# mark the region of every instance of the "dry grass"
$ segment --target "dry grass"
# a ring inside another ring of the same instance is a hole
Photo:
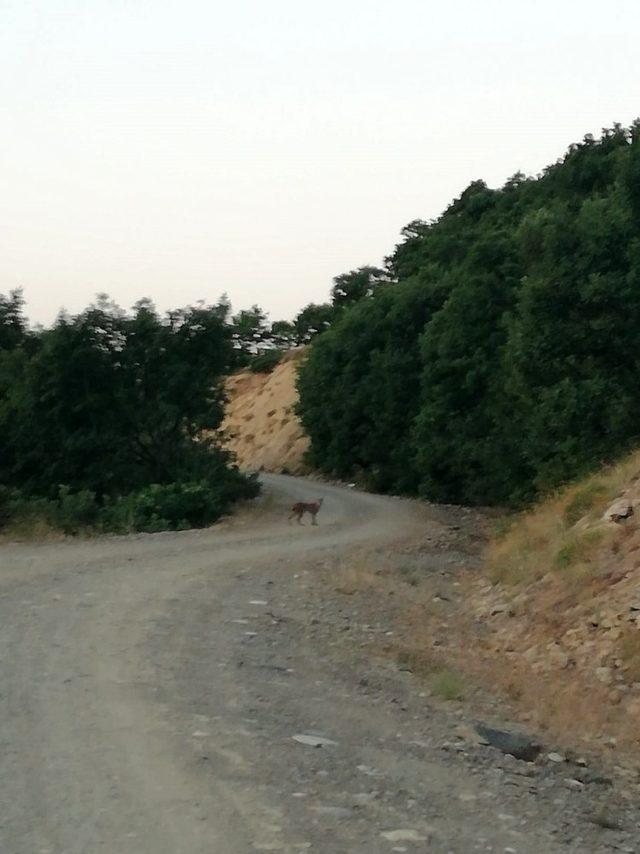
[[[640,630],[636,627],[627,627],[620,638],[618,647],[619,655],[623,663],[624,667],[626,681],[631,683],[640,682]]]
[[[19,542],[44,543],[60,542],[66,539],[66,535],[59,529],[52,526],[43,516],[33,515],[27,515],[13,521],[0,531],[0,545]],[[83,537],[81,531],[76,537]]]
[[[640,468],[640,452],[636,452],[619,463],[597,474],[569,486],[548,497],[531,510],[512,518],[504,531],[498,531],[488,550],[487,558],[490,578],[494,583],[513,584],[525,584],[535,582],[553,570],[566,574],[567,579],[572,581],[589,576],[591,567],[597,563],[599,551],[608,545],[613,545],[616,537],[615,531],[601,523],[601,517],[607,507],[636,476]]]
[[[374,588],[378,590],[382,587],[381,571],[375,569],[371,558],[365,552],[354,555],[348,562],[341,564],[334,574],[334,590],[341,595],[351,596]]]
[[[399,562],[397,558],[373,554],[364,551],[352,556],[336,570],[332,580],[335,591],[344,596],[371,596],[370,603],[379,602],[389,619],[394,613],[396,630],[391,638],[387,637],[379,653],[393,658],[402,669],[408,670],[425,681],[434,696],[448,702],[465,700],[469,694],[471,683],[458,667],[456,651],[444,651],[436,642],[443,634],[441,605],[434,603],[433,598],[440,585],[437,575],[426,573],[415,565]]]

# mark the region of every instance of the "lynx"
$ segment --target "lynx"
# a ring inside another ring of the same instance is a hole
[[[311,503],[299,502],[293,505],[289,519],[289,523],[295,517],[297,517],[298,524],[305,524],[301,521],[305,512],[310,514],[312,518],[312,525],[317,525],[316,517],[323,503],[323,498],[321,498],[316,501]]]

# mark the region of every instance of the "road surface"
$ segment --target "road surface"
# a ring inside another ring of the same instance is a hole
[[[358,547],[388,547],[423,524],[410,503],[292,478],[269,476],[259,506],[209,530],[36,545],[0,546],[0,853],[5,854],[237,854],[260,851],[378,854],[382,852],[541,852],[609,850],[607,833],[575,819],[582,808],[560,784],[548,791],[517,771],[467,761],[442,746],[461,713],[429,709],[418,681],[387,663],[370,661],[357,644],[344,645],[334,624],[344,617],[320,591],[317,574]],[[325,497],[319,527],[286,525],[286,509],[290,502]]]

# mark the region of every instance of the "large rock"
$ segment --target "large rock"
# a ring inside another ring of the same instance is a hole
[[[525,734],[508,732],[487,727],[481,724],[477,724],[476,729],[481,736],[492,746],[517,759],[525,761],[532,762],[537,758],[543,746]]]
[[[634,510],[633,506],[629,500],[625,498],[621,498],[612,503],[607,509],[604,514],[604,519],[611,522],[620,523],[634,515]]]

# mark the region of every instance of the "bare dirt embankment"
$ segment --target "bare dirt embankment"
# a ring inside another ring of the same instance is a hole
[[[304,474],[307,470],[303,458],[308,446],[308,440],[294,411],[297,400],[296,381],[298,367],[305,354],[304,348],[288,353],[270,374],[254,373],[248,370],[236,373],[227,380],[226,389],[228,400],[225,419],[222,428],[226,446],[235,453],[241,467],[277,473]]]

